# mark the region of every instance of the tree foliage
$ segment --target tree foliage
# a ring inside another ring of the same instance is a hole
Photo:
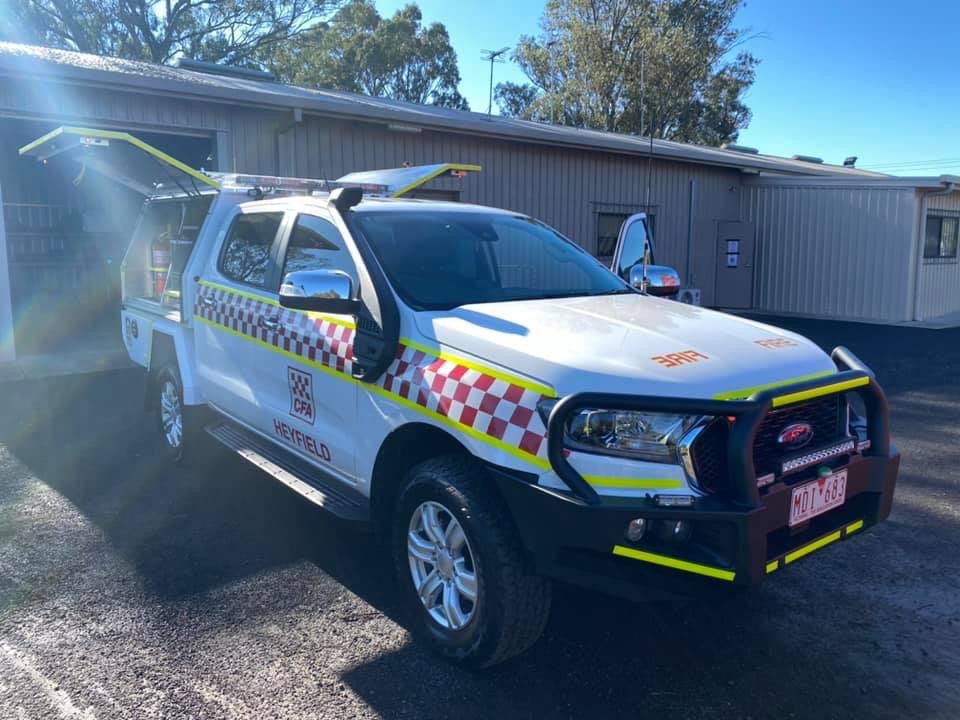
[[[195,59],[256,67],[279,46],[295,38],[335,9],[342,0],[4,0],[7,7],[0,18],[0,38],[103,55],[164,63],[181,54]]]
[[[529,84],[499,84],[496,97],[503,113],[548,122],[713,145],[736,139],[739,130],[748,125],[751,113],[743,101],[743,93],[752,85],[757,60],[751,53],[737,50],[745,38],[745,31],[733,27],[734,16],[744,0],[548,0],[541,23],[540,36],[523,36],[513,56],[529,79]]]
[[[423,27],[420,9],[414,4],[406,5],[390,18],[382,18],[371,0],[352,0],[335,14],[329,22],[322,23],[280,50],[274,59],[272,67],[277,74],[288,81],[414,102],[467,110],[467,103],[457,90],[460,79],[456,56],[445,27],[440,22]]]

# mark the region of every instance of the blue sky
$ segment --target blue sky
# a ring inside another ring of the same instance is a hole
[[[808,154],[838,163],[851,154],[859,157],[858,166],[907,175],[960,174],[960,77],[954,64],[960,40],[960,2],[949,0],[906,3],[893,0],[753,0],[741,10],[737,24],[761,35],[746,46],[762,60],[746,100],[754,115],[749,128],[742,132],[738,141],[777,155]],[[474,110],[486,110],[490,67],[480,59],[481,49],[515,45],[521,33],[536,33],[544,2],[540,0],[418,0],[426,22],[439,21],[446,25],[457,53],[462,77],[461,90]],[[494,81],[525,79],[515,64],[496,65]],[[401,0],[376,0],[381,13],[387,15],[406,3]]]

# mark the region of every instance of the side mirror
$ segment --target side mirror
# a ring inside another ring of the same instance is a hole
[[[287,308],[325,313],[353,315],[357,313],[361,306],[360,300],[354,298],[353,289],[353,281],[349,275],[340,270],[309,270],[289,273],[284,277],[279,296],[280,305]]]
[[[671,267],[658,265],[647,265],[647,294],[662,297],[675,297],[679,292],[681,283],[678,272]],[[643,281],[643,264],[639,263],[631,268],[629,274],[629,282],[634,288],[642,289]]]

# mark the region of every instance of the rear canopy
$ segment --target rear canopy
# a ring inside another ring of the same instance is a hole
[[[162,192],[180,191],[191,195],[221,188],[217,179],[197,170],[126,132],[62,126],[19,149],[20,155],[36,158],[45,164],[53,157],[67,157],[81,163],[81,174],[90,168],[141,194],[149,196]]]
[[[205,192],[258,187],[305,193],[341,186],[361,186],[370,194],[398,197],[410,192],[432,180],[443,177],[462,177],[469,172],[480,172],[481,166],[461,163],[445,163],[349,173],[332,183],[328,181],[217,173],[209,174],[191,167],[131,134],[119,131],[63,126],[20,148],[20,155],[36,158],[45,164],[55,157],[67,157],[81,164],[81,176],[87,169],[91,169],[145,196],[176,194],[199,195]]]

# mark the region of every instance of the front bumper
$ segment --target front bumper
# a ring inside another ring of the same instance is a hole
[[[705,577],[723,584],[758,585],[768,575],[828,545],[865,530],[886,518],[891,510],[900,456],[890,445],[887,401],[872,375],[850,352],[840,347],[832,354],[841,371],[828,377],[761,392],[744,401],[710,401],[669,398],[581,394],[562,399],[553,410],[547,426],[551,464],[572,492],[557,492],[504,471],[493,471],[536,572],[630,597],[648,591],[650,581],[673,590]],[[698,497],[691,508],[658,507],[651,498],[600,497],[563,457],[563,430],[570,413],[592,406],[736,417],[729,435],[727,497]],[[847,468],[846,503],[793,529],[787,526],[792,488],[817,476],[816,467],[777,480],[761,495],[753,468],[753,435],[769,408],[836,392],[858,392],[866,405],[869,447],[832,463],[834,470]],[[630,520],[641,516],[651,529],[666,522],[685,521],[692,532],[683,542],[648,531],[638,543],[629,543],[624,534]]]

